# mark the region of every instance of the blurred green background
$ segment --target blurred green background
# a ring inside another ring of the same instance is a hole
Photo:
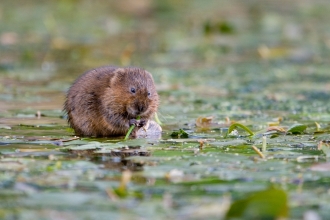
[[[176,0],[154,1],[149,0],[99,1],[60,0],[43,2],[37,1],[11,1],[3,0],[0,6],[0,51],[1,109],[6,110],[4,106],[16,101],[32,102],[50,99],[51,103],[59,102],[54,107],[60,108],[59,103],[63,101],[59,92],[63,93],[77,76],[89,69],[104,65],[113,65],[122,66],[133,65],[142,67],[153,73],[160,90],[177,89],[195,91],[201,95],[223,96],[234,95],[240,92],[249,92],[271,96],[276,99],[283,99],[281,89],[296,90],[290,88],[293,83],[300,83],[306,93],[312,85],[315,91],[309,94],[328,98],[326,92],[330,89],[326,81],[329,63],[330,33],[330,25],[329,21],[330,7],[327,0],[305,1],[296,0],[288,2],[283,0],[275,1],[242,0],[228,1],[221,0],[197,1]],[[281,87],[277,87],[278,83],[283,83]],[[293,96],[301,92],[294,91]]]

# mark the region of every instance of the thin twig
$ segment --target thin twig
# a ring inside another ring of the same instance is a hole
[[[257,147],[253,146],[252,145],[252,149],[263,159],[265,159],[265,156],[264,155]]]

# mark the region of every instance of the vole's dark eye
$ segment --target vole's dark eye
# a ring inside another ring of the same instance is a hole
[[[132,94],[136,93],[136,92],[135,88],[132,88],[130,89],[131,93],[134,93]]]
[[[148,96],[152,95],[150,94],[152,93],[148,92]]]

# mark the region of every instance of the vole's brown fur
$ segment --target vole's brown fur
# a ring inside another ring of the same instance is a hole
[[[111,66],[107,66],[91,70],[85,73],[77,79],[68,91],[64,106],[64,110],[68,113],[68,121],[70,125],[75,131],[76,135],[85,136],[93,136],[100,137],[125,135],[133,121],[140,115],[142,124],[144,124],[152,117],[157,110],[159,100],[154,83],[153,79],[150,73],[142,69],[134,67],[123,68],[119,68]]]

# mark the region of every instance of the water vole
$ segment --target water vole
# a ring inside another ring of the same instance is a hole
[[[158,107],[159,99],[152,76],[150,73],[140,68],[134,67],[123,68],[110,66],[105,66],[94,69],[87,72],[80,76],[73,84],[68,91],[65,103],[64,108],[68,115],[68,121],[70,125],[75,131],[76,135],[83,136],[94,136],[98,137],[117,136],[125,135],[132,124],[136,125],[135,133],[143,126],[148,126],[151,124],[157,127],[160,133],[161,129],[160,126],[150,119],[156,112]],[[140,116],[140,120],[136,120],[137,116]]]

